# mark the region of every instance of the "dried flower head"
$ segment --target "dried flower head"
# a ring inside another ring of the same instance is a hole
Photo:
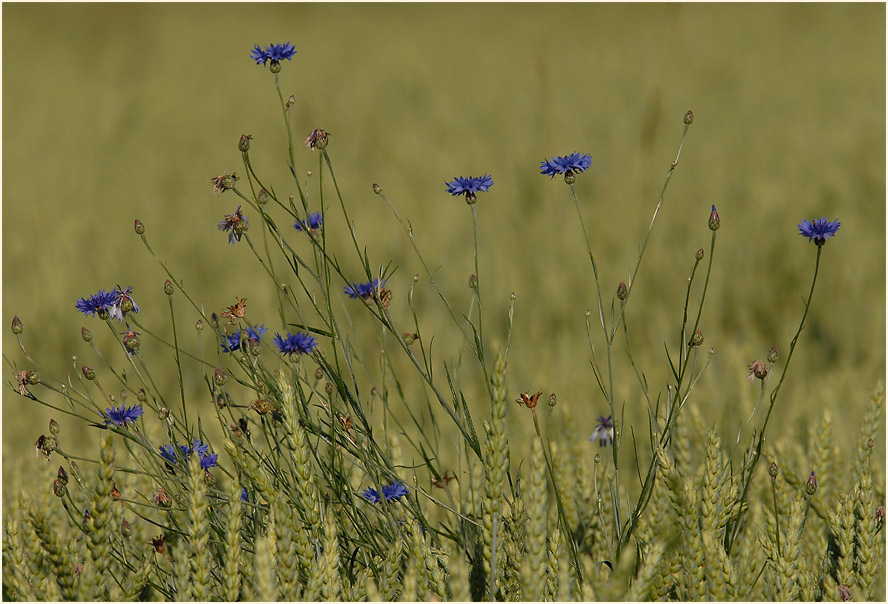
[[[244,318],[246,302],[247,298],[241,299],[236,296],[236,304],[232,306],[227,307],[227,309],[221,312],[221,317],[229,319],[229,324],[234,324],[239,319]]]
[[[163,508],[169,508],[172,504],[172,500],[168,494],[163,488],[159,488],[153,497],[152,502],[157,506]]]
[[[162,534],[154,538],[150,542],[156,553],[163,555],[166,555],[166,547],[165,538],[163,534]]]
[[[240,241],[242,236],[246,233],[249,227],[249,221],[248,217],[243,215],[241,211],[241,206],[238,206],[235,213],[225,215],[224,219],[218,223],[218,229],[224,231],[229,232],[229,243],[233,245],[236,241]]]
[[[530,409],[534,409],[537,405],[539,397],[541,396],[542,392],[538,392],[532,395],[528,392],[520,394],[519,398],[515,400],[519,405],[523,405]]]
[[[28,385],[30,372],[26,370],[19,371],[15,371],[13,374],[18,388],[19,393],[23,396],[27,396],[28,394],[26,387]]]
[[[769,370],[767,366],[761,360],[757,360],[750,364],[749,367],[750,373],[748,378],[751,384],[756,378],[763,380],[769,375]]]
[[[316,127],[308,136],[305,141],[305,145],[311,150],[320,149],[324,149],[327,145],[327,140],[330,133],[326,132],[322,129]]]
[[[380,290],[379,300],[383,308],[388,308],[390,302],[392,298],[392,292],[388,289],[384,288]]]
[[[223,174],[210,179],[214,186],[213,193],[218,194],[233,189],[238,178],[235,173],[230,174]]]

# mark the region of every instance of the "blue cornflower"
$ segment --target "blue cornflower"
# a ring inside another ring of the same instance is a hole
[[[383,493],[381,498],[377,489],[368,486],[361,494],[366,500],[372,503],[379,503],[383,498],[387,501],[393,501],[407,495],[409,491],[406,486],[399,479],[391,484],[382,488]]]
[[[322,224],[322,215],[321,211],[316,213],[309,213],[307,217],[308,228],[311,230],[315,230],[319,228]],[[301,221],[297,220],[295,224],[293,225],[296,230],[300,231],[304,231],[304,226],[306,221]]]
[[[597,419],[598,423],[589,440],[591,441],[598,440],[601,447],[603,447],[613,443],[614,437],[614,424],[612,420],[612,416],[605,417],[600,415]]]
[[[250,58],[256,61],[257,65],[264,65],[268,61],[269,57],[265,50],[263,50],[257,43],[250,53]]]
[[[566,179],[576,173],[581,173],[590,167],[592,159],[589,155],[576,152],[569,155],[560,157],[554,157],[550,160],[545,160],[540,164],[541,173],[553,177],[558,174],[564,174]]]
[[[119,426],[126,426],[127,423],[135,422],[138,417],[144,414],[141,405],[136,405],[130,408],[123,406],[118,408],[112,407],[106,409],[106,413],[105,426],[113,423]]]
[[[242,488],[241,497],[241,501],[244,502],[249,502],[249,499],[248,492],[246,488]]]
[[[241,211],[241,206],[238,206],[235,213],[225,215],[224,220],[218,224],[218,230],[229,231],[229,243],[233,244],[241,239],[242,235],[248,230],[249,222],[248,217],[244,216]]]
[[[445,183],[447,187],[447,192],[454,196],[465,194],[467,204],[474,204],[477,192],[486,192],[493,184],[492,176],[485,174],[480,177],[456,177],[453,181]]]
[[[298,332],[295,335],[288,332],[286,338],[282,337],[280,334],[276,334],[274,341],[281,353],[294,353],[305,354],[311,352],[317,345],[315,338],[306,333]]]
[[[196,452],[200,459],[200,464],[202,469],[206,470],[217,465],[218,455],[209,453],[209,444],[204,444],[201,440],[196,438],[193,442],[192,446],[184,445],[163,445],[159,447],[161,456],[167,461],[172,464],[176,464],[179,458],[186,459],[191,455]],[[181,455],[177,455],[177,447]]]
[[[76,309],[88,316],[97,315],[104,311],[110,312],[112,305],[113,307],[116,297],[114,290],[106,292],[101,289],[97,294],[84,298],[79,299],[75,304]]]
[[[114,295],[114,301],[109,310],[110,317],[122,322],[125,316],[129,312],[141,312],[131,295],[133,287],[128,287],[124,290],[118,285],[113,293]]]
[[[235,333],[225,336],[223,336],[223,340],[221,344],[222,352],[232,352],[241,348],[241,344],[245,341],[255,340],[260,341],[262,335],[268,331],[264,324],[256,327],[249,327],[245,330],[238,329]]]
[[[374,279],[370,282],[358,284],[359,283],[352,283],[351,285],[344,288],[344,293],[354,299],[359,298],[370,299],[374,297],[375,292],[384,286],[386,282]]]
[[[257,44],[250,52],[250,58],[256,61],[257,65],[263,65],[269,60],[274,63],[278,63],[284,59],[291,60],[296,51],[294,46],[288,42],[284,44],[273,44],[266,46],[264,50]]]
[[[835,235],[839,228],[841,223],[837,220],[831,222],[822,217],[811,222],[803,220],[799,223],[798,228],[801,235],[809,238],[809,241],[813,241],[819,247],[823,246],[827,239]]]

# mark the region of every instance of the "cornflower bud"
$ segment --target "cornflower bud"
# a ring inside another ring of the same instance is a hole
[[[23,323],[16,314],[12,321],[12,332],[16,335],[20,335],[23,331]]]
[[[704,342],[704,337],[701,330],[698,327],[694,332],[691,339],[688,343],[689,346],[695,347],[699,347]]]
[[[127,351],[132,354],[138,352],[140,345],[140,341],[138,337],[138,332],[128,331],[124,333],[123,344]]]
[[[170,415],[170,411],[169,409],[165,407],[161,407],[158,411],[158,416],[159,420],[163,421],[167,419]]]
[[[128,538],[132,535],[132,531],[131,524],[124,518],[121,522],[121,534],[124,538]]]
[[[693,123],[694,119],[694,115],[692,111],[688,110],[686,114],[684,116],[683,120],[686,125],[690,125]]]
[[[250,135],[245,134],[240,137],[238,144],[238,150],[243,153],[249,152],[250,147],[250,142],[253,137]]]
[[[86,379],[91,381],[95,379],[96,375],[95,371],[87,366],[83,366],[82,368],[82,372],[84,376]]]
[[[720,226],[720,220],[715,205],[712,205],[712,211],[709,220],[709,226],[710,230],[714,232],[718,230]]]
[[[64,497],[67,491],[66,486],[57,478],[53,483],[53,491],[56,496],[60,498]]]
[[[269,68],[271,73],[276,74],[280,72],[281,70],[281,65],[279,61],[273,60],[270,63]]]
[[[174,291],[172,283],[168,278],[164,283],[163,288],[163,290],[166,295],[170,296],[172,295]]]
[[[599,453],[596,453],[593,459],[595,464],[599,464],[601,460],[601,457]]]
[[[372,188],[373,192],[378,195],[382,193],[382,189],[380,185],[373,183]]]
[[[134,230],[137,235],[143,235],[145,231],[145,229],[144,225],[139,219],[135,219],[134,224]]]
[[[617,289],[617,296],[619,300],[624,301],[628,298],[628,288],[624,282],[620,282]]]
[[[82,327],[81,332],[81,334],[83,341],[88,342],[92,341],[92,335],[90,330],[85,327]]]
[[[414,275],[412,278],[412,279],[414,283],[418,283],[420,279],[419,275],[418,274],[414,274]]]
[[[332,384],[333,383],[327,382],[324,388],[325,392],[328,396],[332,394],[334,389],[334,388]]]
[[[476,289],[478,285],[477,277],[475,274],[471,274],[469,278],[469,287],[472,289]]]
[[[318,367],[315,372],[314,376],[317,381],[321,380],[324,376],[324,372],[322,367]]]
[[[222,368],[216,368],[214,375],[214,384],[219,387],[223,387],[226,382],[227,378]]]
[[[35,371],[30,371],[28,374],[27,381],[29,385],[35,385],[39,383],[40,379],[39,372]]]
[[[548,399],[548,404],[551,408],[552,407],[556,406],[557,402],[557,398],[555,392],[551,393]]]
[[[818,487],[816,479],[815,473],[816,472],[812,471],[807,481],[806,485],[805,490],[807,494],[813,496],[815,493]]]
[[[68,477],[67,473],[64,468],[60,466],[58,471],[57,480],[63,485],[67,485],[68,481]]]
[[[137,399],[138,401],[143,403],[147,401],[147,395],[144,389],[145,388],[140,388],[137,392]]]
[[[164,489],[160,488],[155,494],[152,501],[156,506],[163,508],[169,508],[172,504],[172,500]]]
[[[264,205],[268,203],[269,197],[268,191],[263,188],[257,193],[257,203],[260,205]]]
[[[566,184],[570,185],[574,184],[576,180],[576,176],[572,170],[567,170],[564,174],[564,179]]]
[[[695,259],[699,262],[700,260],[701,262],[704,257],[705,252],[703,248],[699,248],[695,254]]]
[[[776,463],[777,462],[772,461],[769,465],[768,470],[769,475],[772,479],[776,479],[776,478],[778,474],[778,467]]]
[[[769,350],[767,357],[768,363],[774,364],[778,359],[778,349],[776,346],[772,346]]]
[[[49,424],[49,429],[50,433],[54,436],[58,435],[60,431],[60,427],[58,423],[55,419],[50,419]]]

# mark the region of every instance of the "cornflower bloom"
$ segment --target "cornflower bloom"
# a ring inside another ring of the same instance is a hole
[[[486,192],[493,184],[492,176],[485,174],[480,177],[456,177],[452,182],[446,182],[447,192],[454,196],[465,195],[467,204],[472,205],[476,200],[476,194],[480,192]]]
[[[598,423],[589,440],[592,441],[598,440],[601,447],[602,447],[612,444],[614,439],[614,424],[612,420],[612,416],[606,416],[608,417],[600,416],[597,419]]]
[[[551,160],[547,159],[540,164],[541,174],[550,175],[553,179],[555,175],[562,174],[565,176],[565,180],[571,179],[575,174],[583,172],[590,167],[592,160],[591,156],[575,152],[569,155],[558,157],[553,157]]]
[[[223,336],[223,340],[221,344],[222,352],[232,352],[240,349],[245,340],[259,342],[262,335],[268,331],[264,324],[256,327],[249,327],[245,330],[238,329],[235,333],[225,336]]]
[[[138,404],[132,407],[121,406],[120,408],[112,407],[106,409],[106,413],[107,419],[104,420],[105,425],[115,424],[122,427],[133,422],[144,413],[142,406]]]
[[[298,231],[303,231],[306,223],[307,222],[308,229],[313,231],[320,228],[323,220],[321,211],[316,213],[309,213],[306,220],[304,221],[297,220],[293,226]]]
[[[88,297],[79,299],[75,304],[75,308],[87,316],[99,315],[104,311],[110,313],[110,308],[114,305],[116,298],[116,294],[114,290],[106,292],[101,289],[98,293]]]
[[[201,440],[196,438],[193,442],[192,446],[184,445],[163,445],[159,448],[161,456],[167,461],[172,464],[176,464],[179,458],[186,459],[196,452],[200,459],[201,469],[206,470],[217,465],[218,455],[209,453],[209,444],[204,444]],[[181,454],[177,454],[176,448]]]
[[[352,283],[351,285],[344,288],[344,293],[354,299],[358,298],[371,299],[374,297],[375,292],[384,287],[386,281],[384,280],[373,279],[372,281],[365,283]]]
[[[298,332],[295,335],[288,332],[286,338],[282,337],[280,334],[276,334],[274,341],[281,353],[291,353],[306,354],[312,351],[317,345],[315,338],[306,333]]]
[[[241,211],[241,206],[238,206],[235,213],[225,215],[225,219],[218,224],[218,229],[224,231],[229,232],[229,243],[233,244],[241,239],[242,235],[248,230],[249,222],[248,217],[244,216]]]
[[[818,247],[822,247],[826,241],[828,239],[836,234],[841,224],[838,220],[830,221],[822,217],[812,221],[803,220],[799,223],[798,228],[801,235],[809,238],[809,241],[813,241]]]
[[[398,480],[391,484],[382,488],[382,498],[377,490],[371,487],[366,488],[361,494],[365,499],[372,503],[380,503],[383,499],[390,502],[407,495],[409,491],[404,483]]]
[[[276,63],[279,69],[279,62],[283,60],[291,60],[296,51],[289,41],[285,44],[272,44],[262,49],[257,43],[248,55],[255,61],[257,65],[263,65],[270,60],[274,67]]]

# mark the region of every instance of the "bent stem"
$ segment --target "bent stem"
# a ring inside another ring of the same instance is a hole
[[[818,246],[814,272],[811,287],[805,305],[803,314],[797,330],[791,342],[785,366],[777,385],[771,393],[769,407],[762,426],[753,456],[748,468],[744,472],[745,476],[744,485],[738,507],[739,511],[734,521],[730,523],[725,535],[725,551],[729,555],[743,524],[743,519],[746,512],[745,505],[755,468],[761,456],[764,442],[765,431],[775,404],[779,391],[786,377],[791,359],[799,337],[804,327],[818,276],[822,247]]]

